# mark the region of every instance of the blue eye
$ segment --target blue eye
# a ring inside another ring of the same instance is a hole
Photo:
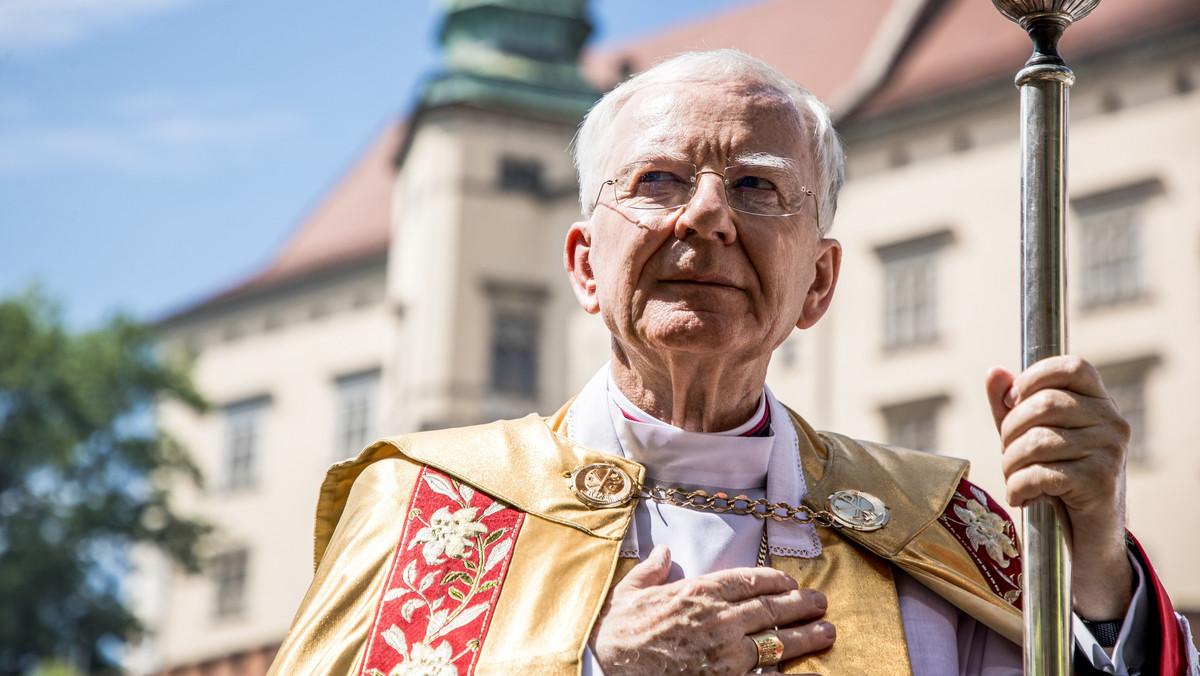
[[[730,187],[734,189],[773,190],[777,190],[775,184],[771,181],[762,177],[750,175],[738,178],[735,182],[731,183]]]
[[[649,170],[637,177],[637,182],[642,183],[650,183],[669,182],[686,183],[687,181],[679,176],[669,171],[663,170]]]

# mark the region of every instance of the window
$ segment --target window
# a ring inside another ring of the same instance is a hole
[[[890,349],[909,347],[934,342],[938,337],[938,253],[950,237],[948,231],[879,248],[877,252],[883,266],[884,286],[884,346]]]
[[[1149,181],[1080,199],[1073,203],[1079,217],[1081,244],[1082,276],[1081,288],[1083,305],[1088,308],[1108,307],[1139,299],[1144,293],[1142,274],[1142,221],[1147,200],[1161,189],[1158,181]]]
[[[524,192],[535,194],[541,194],[543,190],[543,170],[541,162],[537,159],[502,156],[500,163],[499,185],[502,190]]]
[[[887,444],[895,446],[938,453],[937,424],[939,411],[948,400],[944,395],[885,407],[881,410],[885,420]]]
[[[335,454],[338,459],[356,456],[376,435],[376,415],[380,376],[380,371],[378,369],[341,377],[336,380],[337,396]]]
[[[532,398],[536,396],[537,366],[537,341],[540,322],[536,316],[498,312],[493,315],[491,359],[491,391],[500,394]]]
[[[1101,367],[1099,371],[1106,388],[1118,406],[1122,415],[1131,426],[1131,438],[1128,451],[1128,463],[1132,465],[1149,463],[1150,458],[1146,395],[1147,376],[1152,366],[1157,365],[1157,358],[1149,357],[1142,359]]]
[[[260,397],[230,405],[224,408],[226,453],[224,489],[235,490],[254,486],[256,479],[257,457],[260,451],[262,418],[269,402],[268,397]]]
[[[528,401],[536,399],[538,392],[538,355],[541,327],[541,308],[544,303],[545,291],[539,287],[489,284],[487,290],[492,306],[490,352],[489,392],[504,398],[517,398]]]
[[[214,616],[218,619],[227,619],[242,616],[246,609],[246,600],[249,552],[245,547],[227,551],[213,557],[211,568],[215,590]]]

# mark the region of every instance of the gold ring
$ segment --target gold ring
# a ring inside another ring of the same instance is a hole
[[[764,631],[748,636],[754,642],[757,652],[757,661],[755,668],[774,666],[781,661],[784,647],[783,643],[773,631]]]

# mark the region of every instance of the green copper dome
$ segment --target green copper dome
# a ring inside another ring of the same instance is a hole
[[[583,79],[578,66],[579,53],[593,28],[586,15],[586,0],[442,0],[446,13],[439,37],[443,50],[443,68],[427,86],[422,99],[423,107],[463,103],[490,108],[514,109],[522,114],[579,119],[599,96]]]

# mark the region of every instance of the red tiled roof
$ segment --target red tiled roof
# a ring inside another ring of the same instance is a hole
[[[364,155],[289,239],[269,265],[238,289],[242,291],[305,274],[309,272],[374,256],[386,249],[390,236],[390,212],[395,169],[393,163],[403,137],[406,125],[398,123],[389,126],[371,145]]]
[[[854,111],[856,116],[873,117],[979,83],[1004,79],[1011,81],[1032,53],[1032,43],[1023,30],[1000,14],[991,3],[984,0],[950,0],[945,8],[925,27],[912,49],[897,62],[890,77]],[[1195,0],[1109,0],[1067,29],[1058,48],[1069,68],[1081,58],[1095,55],[1134,41],[1143,41],[1185,26],[1200,26],[1200,3]]]
[[[603,92],[614,86],[623,67],[634,73],[644,70],[663,58],[685,51],[702,49],[735,48],[765,61],[808,88],[822,100],[833,100],[859,69],[870,44],[892,6],[904,4],[893,0],[859,0],[836,2],[825,0],[766,0],[719,12],[658,33],[633,39],[627,43],[601,47],[586,54],[583,60],[584,76]]]

